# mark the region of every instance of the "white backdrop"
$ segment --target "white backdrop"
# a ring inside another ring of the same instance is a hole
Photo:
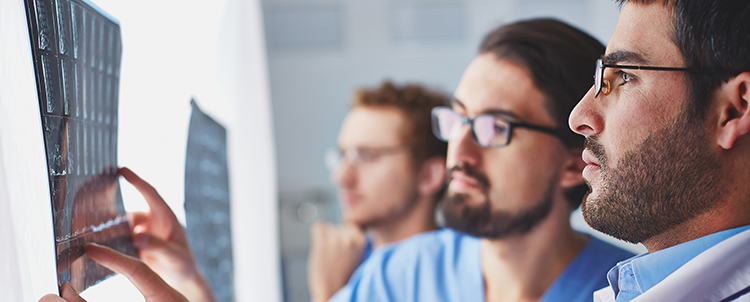
[[[44,293],[57,292],[54,243],[51,219],[51,202],[40,116],[24,6],[22,0],[1,0],[0,5],[0,281],[3,299],[9,301],[37,301]]]
[[[237,0],[202,1],[193,0],[145,1],[94,0],[95,4],[120,21],[123,44],[120,91],[119,165],[129,167],[156,187],[184,225],[184,167],[191,98],[195,97],[200,107],[227,128],[232,208],[236,294],[238,301],[281,301],[280,287],[275,158],[260,2]],[[4,299],[11,301],[35,301],[45,293],[56,291],[50,205],[41,131],[25,17],[22,0],[1,0],[0,5],[0,122],[0,231],[0,276]],[[84,297],[91,301],[143,301],[126,279],[118,275],[84,292]],[[127,211],[148,209],[145,203],[134,189],[123,181],[123,195]]]

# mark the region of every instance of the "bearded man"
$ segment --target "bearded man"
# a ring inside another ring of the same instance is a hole
[[[448,142],[447,165],[449,169],[447,194],[439,207],[448,228],[414,236],[394,246],[373,251],[364,267],[329,301],[591,301],[594,290],[607,285],[604,275],[611,266],[632,254],[572,229],[569,220],[571,211],[577,208],[587,190],[580,172],[585,165],[580,156],[584,139],[565,127],[569,113],[591,84],[590,68],[584,67],[595,62],[605,48],[593,38],[566,24],[552,20],[533,20],[504,26],[489,33],[481,44],[480,53],[467,68],[454,94],[452,106],[433,108],[433,131],[438,138]]]
[[[731,0],[700,1],[678,0],[663,1],[619,0],[623,6],[615,32],[608,45],[604,56],[596,64],[595,83],[570,115],[570,128],[586,137],[586,150],[582,156],[588,165],[582,173],[592,190],[582,205],[584,217],[593,228],[626,241],[643,244],[649,252],[619,263],[607,274],[611,286],[597,293],[597,300],[610,301],[750,301],[750,187],[746,184],[750,176],[750,33],[750,7],[747,2]]]

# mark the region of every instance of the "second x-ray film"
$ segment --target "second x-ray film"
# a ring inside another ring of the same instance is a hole
[[[188,137],[185,174],[185,207],[187,227],[187,235],[199,266],[209,281],[219,302],[235,302],[234,283],[234,270],[232,250],[231,218],[229,191],[226,129],[200,110],[195,101],[191,101],[192,109]]]

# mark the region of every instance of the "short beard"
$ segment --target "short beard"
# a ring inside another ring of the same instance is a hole
[[[601,187],[593,197],[590,191],[584,199],[582,206],[583,217],[592,228],[627,242],[638,243],[651,239],[711,209],[720,199],[722,188],[718,187],[721,175],[719,160],[710,150],[705,139],[704,123],[683,110],[676,120],[668,126],[653,133],[635,150],[627,153],[619,159],[617,168],[609,168],[604,150],[597,137],[587,137],[586,146],[599,160],[601,180]]]
[[[500,211],[493,209],[492,202],[489,197],[488,189],[489,185],[487,177],[466,166],[455,166],[448,172],[449,178],[453,171],[461,171],[478,180],[484,194],[484,200],[480,206],[471,206],[467,204],[468,194],[446,194],[440,204],[440,211],[447,227],[477,237],[489,239],[500,239],[527,234],[548,216],[553,205],[553,186],[552,181],[541,199],[532,206],[524,209],[517,213],[512,213],[508,211]]]

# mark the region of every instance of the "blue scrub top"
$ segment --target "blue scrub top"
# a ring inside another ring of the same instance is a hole
[[[355,301],[485,301],[484,279],[480,263],[480,239],[466,235],[450,229],[443,229],[417,235],[395,244],[386,245],[374,250],[355,271],[347,284],[329,300],[334,302]],[[584,301],[593,301],[593,292],[607,286],[606,272],[618,262],[634,254],[593,238],[544,294],[540,301],[563,301],[567,302]]]

